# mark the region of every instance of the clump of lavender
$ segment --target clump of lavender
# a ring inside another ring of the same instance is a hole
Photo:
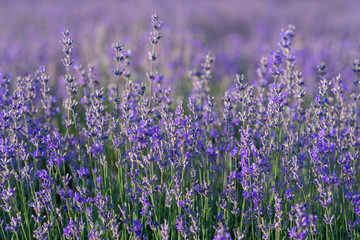
[[[10,75],[0,72],[0,234],[2,239],[250,239],[359,239],[360,209],[359,180],[359,97],[358,90],[360,70],[359,60],[355,60],[352,67],[354,88],[345,88],[346,79],[339,75],[331,78],[324,63],[318,66],[319,89],[314,100],[306,95],[305,79],[298,69],[291,47],[295,37],[295,30],[293,26],[281,31],[279,48],[261,59],[258,70],[259,84],[251,85],[242,74],[237,74],[233,85],[225,92],[221,102],[216,96],[210,96],[214,58],[208,53],[197,71],[192,71],[193,91],[188,100],[178,97],[177,101],[162,84],[164,76],[158,73],[160,66],[155,66],[158,55],[156,47],[161,37],[162,22],[157,15],[153,15],[149,57],[151,66],[146,79],[133,79],[130,64],[131,53],[118,43],[113,44],[116,84],[106,91],[93,66],[73,65],[73,41],[68,30],[64,29],[62,43],[65,56],[62,60],[65,70],[66,95],[57,101],[49,87],[52,80],[43,66],[34,74],[12,80]],[[78,74],[78,80],[71,74],[74,69]],[[15,83],[14,89],[9,85]]]

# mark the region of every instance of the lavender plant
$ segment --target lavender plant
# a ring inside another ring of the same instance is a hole
[[[221,102],[211,95],[209,82],[212,78],[214,58],[209,52],[198,69],[190,72],[194,90],[188,99],[173,96],[170,89],[163,86],[163,79],[167,77],[156,60],[161,57],[157,52],[160,45],[162,22],[157,15],[153,15],[149,57],[151,70],[138,82],[131,75],[131,52],[119,43],[114,43],[114,85],[104,85],[95,73],[94,66],[86,68],[79,64],[73,65],[72,50],[76,47],[67,28],[62,31],[65,73],[62,77],[66,85],[66,96],[62,99],[53,98],[49,85],[52,80],[45,65],[33,74],[13,80],[9,74],[0,71],[0,174],[0,234],[2,239],[259,239],[360,239],[359,121],[358,117],[360,69],[359,60],[355,60],[352,66],[354,87],[346,89],[342,75],[329,76],[326,65],[318,64],[319,89],[314,99],[306,96],[306,80],[298,68],[292,46],[295,35],[295,26],[281,31],[278,47],[268,56],[261,59],[257,73],[259,78],[253,86],[240,74],[236,75],[233,85],[225,92]]]

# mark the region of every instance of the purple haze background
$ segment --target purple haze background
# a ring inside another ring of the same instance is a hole
[[[176,93],[186,95],[191,89],[188,72],[199,65],[205,54],[210,50],[215,59],[215,71],[210,83],[214,94],[223,92],[231,83],[235,73],[244,73],[252,83],[256,78],[255,70],[262,55],[268,56],[271,50],[276,48],[280,30],[293,23],[297,28],[297,37],[293,45],[293,50],[297,58],[296,62],[307,81],[309,92],[312,86],[317,86],[317,79],[314,79],[317,64],[325,62],[332,76],[341,73],[346,77],[351,72],[350,68],[352,60],[360,55],[359,1],[263,1],[237,1],[233,0],[219,1],[167,1],[161,0],[117,1],[71,0],[59,1],[34,1],[3,1],[0,11],[0,69],[18,75],[26,75],[33,72],[40,64],[51,63],[47,70],[53,75],[60,76],[62,71],[60,59],[61,47],[59,43],[61,27],[65,26],[71,30],[75,41],[75,57],[78,64],[94,64],[104,84],[113,80],[108,70],[112,69],[111,52],[111,43],[116,42],[124,43],[132,52],[133,56],[131,68],[137,80],[144,80],[148,64],[146,54],[149,50],[147,29],[150,14],[157,13],[165,22],[163,43],[159,47],[160,51],[159,64],[165,77],[164,84],[173,88]]]

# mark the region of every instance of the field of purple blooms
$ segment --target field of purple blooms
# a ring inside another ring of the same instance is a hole
[[[360,239],[360,118],[360,61],[353,55],[360,54],[354,24],[343,25],[351,18],[333,24],[331,34],[321,31],[319,26],[310,26],[317,17],[309,18],[309,32],[316,33],[312,37],[291,25],[281,30],[254,24],[239,28],[231,25],[231,19],[224,23],[230,29],[224,29],[200,14],[195,22],[203,17],[208,20],[208,34],[204,24],[184,23],[168,27],[158,15],[132,17],[124,14],[124,24],[119,27],[129,35],[121,37],[115,29],[114,20],[108,16],[108,24],[96,27],[97,45],[91,48],[90,30],[85,30],[72,19],[62,19],[75,29],[61,28],[61,34],[40,37],[34,33],[35,43],[25,50],[18,43],[7,47],[11,39],[16,39],[13,30],[0,31],[0,145],[0,239],[163,239],[199,239],[203,240],[258,239]],[[98,8],[98,17],[104,17],[102,5],[89,0],[88,10],[78,13],[80,18],[88,15],[83,13]],[[248,41],[239,37],[248,34],[250,26],[263,34]],[[210,36],[212,32],[231,36],[225,44]],[[6,8],[21,12],[29,6],[7,3]],[[196,33],[179,28],[191,26],[204,29],[196,40]],[[105,42],[116,37],[127,44],[114,42],[109,50]],[[41,18],[46,3],[36,0]],[[179,9],[191,6],[189,1],[176,5]],[[212,2],[221,17],[221,7]],[[63,51],[58,60],[56,48]],[[212,46],[214,51],[208,51],[204,45]],[[305,1],[307,7],[317,4]],[[36,68],[34,75],[25,74]],[[59,22],[63,15],[53,17]],[[276,25],[276,17],[269,25]],[[1,23],[6,15],[0,14]],[[237,37],[233,32],[243,32]],[[242,42],[246,47],[237,47]],[[125,5],[131,9],[131,2]]]

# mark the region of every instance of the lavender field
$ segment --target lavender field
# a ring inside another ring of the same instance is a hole
[[[287,1],[184,0],[86,1],[0,0],[0,239],[28,240],[33,239],[199,239],[203,240],[258,239],[360,239],[360,13],[360,2],[351,0]]]

